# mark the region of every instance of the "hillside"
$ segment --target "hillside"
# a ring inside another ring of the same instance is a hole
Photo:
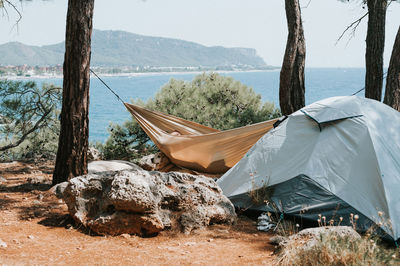
[[[106,31],[94,30],[92,40],[92,65],[97,66],[114,67],[131,66],[178,67],[204,67],[241,66],[255,68],[264,68],[268,65],[258,56],[255,49],[245,48],[226,48],[218,46],[209,47],[192,42],[169,38],[153,37],[145,36],[122,31]],[[64,42],[52,45],[42,46],[31,46],[16,42],[10,42],[0,46],[0,65],[21,65],[40,66],[62,64],[64,53]]]

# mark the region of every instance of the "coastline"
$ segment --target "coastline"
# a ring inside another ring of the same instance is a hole
[[[268,69],[234,70],[213,70],[191,71],[170,71],[138,72],[116,73],[101,73],[95,72],[101,77],[130,77],[151,76],[174,75],[186,75],[193,74],[198,75],[198,74],[214,72],[215,73],[225,74],[234,73],[245,73],[268,72],[277,72],[282,69],[279,67],[275,67]],[[46,74],[41,75],[20,76],[12,75],[0,75],[0,80],[19,80],[42,79],[44,80],[49,79],[63,79],[63,74],[56,75]],[[341,69],[345,70],[350,69],[365,69],[361,67],[309,67],[305,70],[318,69]],[[95,76],[91,75],[91,79]],[[387,70],[387,67],[384,68]]]
[[[238,73],[242,72],[246,73],[261,72],[273,72],[280,71],[279,67],[272,69],[248,70],[215,70],[193,71],[175,71],[153,72],[140,72],[118,73],[96,73],[102,77],[127,77],[150,76],[173,75],[195,74],[196,75],[204,73],[210,73],[210,72],[222,74],[234,73]],[[62,79],[63,75],[42,75],[20,76],[8,75],[0,76],[0,79],[5,80],[19,80],[42,79]],[[91,78],[95,78],[95,76],[91,75]]]

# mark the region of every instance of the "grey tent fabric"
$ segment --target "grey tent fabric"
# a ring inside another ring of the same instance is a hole
[[[279,208],[280,212],[315,219],[320,212],[332,218],[342,216],[345,221],[351,213],[358,214],[360,218],[360,227],[366,227],[373,223],[378,224],[384,232],[397,241],[400,236],[400,113],[393,109],[377,101],[355,96],[329,98],[312,104],[292,114],[277,127],[265,134],[246,154],[240,161],[217,181],[226,196],[230,198],[236,206],[266,210],[265,204],[258,205],[250,202],[249,192],[264,188],[275,188],[274,192],[268,196]]]

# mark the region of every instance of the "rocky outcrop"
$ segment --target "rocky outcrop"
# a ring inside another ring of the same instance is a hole
[[[188,233],[192,230],[214,223],[233,223],[236,217],[233,205],[223,194],[221,190],[213,180],[207,177],[175,172],[164,173],[158,172],[148,172],[138,167],[133,169],[114,172],[103,172],[90,174],[71,179],[64,191],[64,200],[68,206],[69,212],[75,220],[99,234],[117,235],[126,233],[144,236],[152,236],[165,229],[178,229]]]

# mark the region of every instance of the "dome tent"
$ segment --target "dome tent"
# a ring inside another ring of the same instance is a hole
[[[221,177],[217,182],[223,191],[237,207],[273,211],[272,207],[262,202],[255,202],[251,198],[251,192],[262,191],[265,197],[282,213],[316,221],[319,214],[326,216],[328,222],[331,218],[337,221],[343,216],[342,224],[348,221],[349,213],[358,214],[357,228],[364,230],[375,223],[395,241],[400,238],[400,113],[393,109],[377,101],[354,96],[330,98],[311,104],[292,114],[260,139],[237,164]]]

